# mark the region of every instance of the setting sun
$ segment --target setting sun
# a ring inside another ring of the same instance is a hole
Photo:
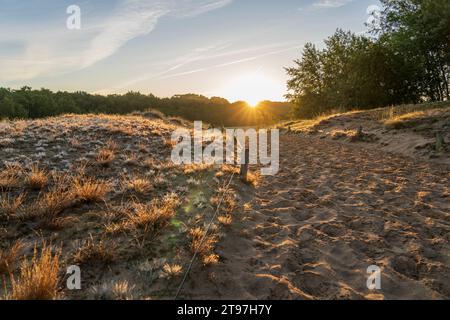
[[[283,93],[285,89],[282,84],[263,74],[259,73],[250,73],[244,74],[230,80],[220,92],[220,95],[225,97],[231,101],[235,101],[240,100],[245,101],[253,108],[257,106],[260,101],[267,100],[282,100]]]

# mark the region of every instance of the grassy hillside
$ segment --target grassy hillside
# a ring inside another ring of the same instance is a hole
[[[430,158],[444,162],[448,162],[450,149],[450,102],[407,105],[375,109],[367,111],[356,111],[344,113],[332,113],[308,120],[291,121],[282,123],[279,127],[294,133],[313,135],[331,139],[354,143],[365,143],[387,151],[405,154],[410,156]]]
[[[202,267],[218,263],[219,257],[215,252],[215,245],[223,236],[223,230],[232,223],[237,204],[233,190],[226,191],[222,188],[236,168],[225,166],[213,167],[205,165],[175,166],[169,159],[172,143],[168,140],[172,131],[182,126],[183,122],[164,119],[150,119],[140,116],[69,115],[41,120],[0,121],[0,280],[0,299],[48,299],[57,298],[136,299],[172,298],[194,250],[198,249],[201,263],[192,272],[201,272]],[[82,273],[82,291],[69,291],[66,287],[66,268],[71,265],[79,265]],[[220,197],[224,197],[217,221],[203,244],[199,248],[199,242],[205,231],[205,225],[215,211]]]

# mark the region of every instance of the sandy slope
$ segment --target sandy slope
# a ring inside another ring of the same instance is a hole
[[[186,298],[329,299],[420,299],[450,298],[450,217],[449,198],[450,176],[448,166],[416,161],[408,158],[354,145],[293,135],[282,135],[281,140],[281,170],[277,176],[265,178],[253,197],[247,194],[242,197],[251,199],[252,209],[243,212],[219,248],[223,263],[204,272],[195,272],[186,288]],[[369,291],[366,286],[367,266],[375,264],[382,268],[382,290]]]

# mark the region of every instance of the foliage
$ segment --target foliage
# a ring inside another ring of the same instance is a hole
[[[287,98],[297,106],[296,112],[298,116],[313,117],[334,109],[345,110],[374,108],[397,104],[416,103],[423,101],[444,101],[450,99],[449,87],[450,73],[450,2],[446,0],[381,0],[384,7],[381,17],[380,27],[372,29],[371,35],[357,35],[337,29],[336,33],[325,40],[325,48],[320,50],[310,43],[306,44],[302,53],[302,58],[294,61],[295,66],[286,69],[289,76]]]
[[[257,108],[252,109],[244,102],[240,101],[232,103],[223,98],[216,97],[208,98],[204,96],[195,94],[177,95],[170,98],[159,98],[151,94],[145,95],[138,92],[129,92],[123,95],[114,94],[106,96],[89,94],[85,92],[53,92],[47,89],[33,90],[29,87],[24,87],[18,90],[0,88],[0,118],[29,118],[33,119],[69,113],[81,114],[92,113],[123,114],[150,109],[156,109],[168,116],[179,116],[189,120],[201,120],[216,125],[230,126],[247,125],[254,125],[266,123],[273,123],[280,120],[289,118],[292,110],[292,105],[287,103],[264,101]]]

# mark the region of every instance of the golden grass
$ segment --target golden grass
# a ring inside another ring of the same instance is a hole
[[[0,189],[9,190],[7,189],[15,188],[21,186],[22,182],[22,174],[23,170],[21,166],[19,165],[6,165],[0,172]]]
[[[213,166],[210,164],[198,164],[192,163],[194,164],[188,164],[184,165],[183,170],[184,174],[189,174],[207,170],[208,170]]]
[[[44,243],[39,255],[35,245],[33,257],[30,261],[24,259],[20,268],[20,274],[17,279],[11,273],[11,292],[6,294],[6,299],[11,300],[52,300],[58,298],[59,269],[61,250],[59,250],[55,253],[52,253],[52,247]]]
[[[123,218],[123,220],[119,222],[114,222],[112,221],[105,226],[106,233],[116,234],[121,232],[133,234],[137,242],[142,245],[148,236],[155,236],[170,224],[170,220],[175,216],[176,210],[180,204],[179,197],[175,194],[168,194],[160,200],[156,199],[147,204],[137,202],[133,201],[121,206],[119,210],[111,215],[112,220],[118,220],[118,216]]]
[[[0,217],[8,219],[20,216],[23,210],[23,206],[26,196],[25,192],[15,197],[10,196],[8,193],[2,193],[0,196]]]
[[[120,281],[113,284],[112,290],[113,296],[115,300],[132,300],[133,298],[132,292],[133,288],[133,287],[130,286],[126,280],[122,281]]]
[[[92,292],[96,299],[105,300],[133,300],[133,292],[134,286],[130,286],[128,282],[125,279],[124,281],[114,282],[115,281],[98,286],[93,287]]]
[[[393,116],[384,121],[384,123],[388,128],[399,129],[410,127],[412,127],[419,121],[415,121],[427,115],[428,114],[424,111],[417,111],[409,113],[408,113],[396,116]]]
[[[346,112],[341,110],[334,110],[323,114],[312,119],[302,119],[294,121],[290,121],[281,123],[276,127],[298,132],[306,132],[313,129],[323,121],[330,120],[332,121],[332,118],[344,116],[355,116],[355,120],[358,116],[358,114],[365,114],[375,121],[379,121],[382,123],[394,123],[399,120],[400,117],[405,116],[407,119],[409,114],[425,112],[436,109],[441,109],[443,110],[450,107],[450,102],[438,102],[436,103],[427,103],[412,105],[413,104],[387,107],[369,110],[355,111],[350,111]]]
[[[75,264],[84,265],[90,263],[98,263],[109,264],[115,260],[114,246],[109,243],[107,243],[103,240],[96,241],[91,237],[83,243],[76,251],[73,256],[73,260]]]
[[[249,172],[251,171],[247,172],[247,177],[245,181],[244,182],[254,187],[258,186],[261,181],[261,176],[259,172]]]
[[[40,195],[34,204],[32,210],[32,215],[36,216],[41,219],[44,226],[58,228],[60,225],[59,215],[66,209],[73,205],[73,198],[71,193],[65,190],[61,186],[57,186],[51,190]]]
[[[4,249],[0,249],[0,274],[5,274],[5,273],[9,274],[13,272],[19,255],[23,248],[23,243],[19,241],[16,241],[11,247]]]
[[[74,179],[73,184],[71,190],[71,195],[75,200],[88,203],[91,202],[99,202],[104,201],[107,194],[111,190],[111,186],[108,182],[92,179],[94,178],[86,178],[78,177]]]
[[[37,166],[32,166],[30,174],[28,175],[26,179],[26,183],[29,188],[33,190],[40,190],[44,188],[47,185],[48,181],[47,173],[43,170],[39,169],[39,167]]]
[[[202,228],[196,227],[198,228],[193,228],[189,230],[189,234],[191,239],[190,248],[192,253],[198,252],[199,256],[203,258],[209,255],[214,249],[215,245],[218,241],[217,236],[213,235],[207,235],[205,238],[205,232]]]
[[[436,109],[441,109],[443,110],[450,107],[450,102],[438,102],[436,103],[428,103],[412,105],[411,104],[407,105],[393,106],[384,108],[376,109],[372,111],[368,111],[374,113],[377,120],[384,122],[395,119],[408,114],[420,113],[425,112]]]
[[[217,254],[213,254],[213,253],[202,257],[202,261],[205,266],[214,265],[218,264],[219,260],[219,256]]]
[[[124,185],[124,189],[129,191],[133,191],[140,194],[146,194],[152,191],[154,188],[153,184],[147,179],[143,178],[135,177],[125,181]]]
[[[115,160],[116,156],[114,150],[107,147],[105,148],[101,148],[98,152],[96,156],[96,160],[98,164],[105,167],[108,166]]]
[[[161,201],[157,200],[153,200],[150,204],[132,203],[133,211],[128,214],[128,219],[126,222],[127,227],[132,229],[141,228],[146,232],[155,231],[163,228],[167,226],[170,220],[176,213],[176,209],[180,202],[178,196],[174,194],[170,194],[165,196]]]
[[[230,215],[221,215],[223,216],[219,216],[218,219],[219,223],[220,223],[224,226],[230,226],[232,223],[232,216]]]
[[[181,275],[182,271],[182,266],[181,266],[177,264],[168,264],[166,263],[163,267],[163,271],[167,278],[174,278],[180,275]]]

